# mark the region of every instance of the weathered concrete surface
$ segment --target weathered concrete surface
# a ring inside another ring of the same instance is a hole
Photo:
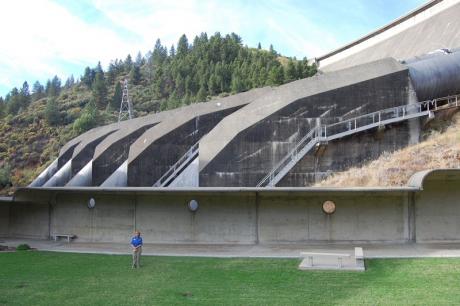
[[[424,183],[424,190],[416,196],[416,240],[422,242],[437,242],[460,241],[460,191],[458,187],[459,182],[458,178],[458,174],[446,172],[445,174],[439,174],[433,173]]]
[[[59,170],[47,181],[43,185],[43,187],[45,187],[64,186],[72,177],[72,172],[71,165],[72,161],[68,160],[65,165],[59,168]]]
[[[249,194],[242,193],[219,198],[218,202],[215,197],[185,195],[172,197],[168,196],[152,198],[148,196],[140,196],[137,201],[136,212],[136,228],[141,229],[145,239],[154,243],[166,242],[171,243],[239,243],[243,244],[256,242],[255,229],[255,208],[253,198]],[[198,212],[190,212],[187,207],[187,203],[194,198],[199,202]]]
[[[126,187],[127,185],[127,176],[128,166],[128,162],[127,160],[121,164],[119,168],[108,177],[100,186],[103,187]]]
[[[10,208],[11,203],[8,203],[0,201],[0,237],[5,237],[9,236],[9,226]]]
[[[43,189],[29,189],[19,193],[16,201],[25,201],[32,195],[43,203],[52,198],[51,221],[44,232],[74,234],[78,237],[75,241],[90,242],[123,242],[135,228],[141,230],[146,240],[153,243],[230,244],[285,243],[367,241],[381,241],[406,242],[412,240],[410,226],[407,222],[407,196],[409,189],[401,188],[392,190],[378,189],[373,191],[341,190],[274,189],[206,190],[129,188],[108,190],[91,188],[81,189],[52,188],[47,190]],[[17,217],[10,219],[10,227],[15,229],[11,235],[15,236],[32,214],[36,214],[37,219],[48,220],[47,208],[39,211],[29,210],[18,210]],[[336,200],[337,210],[331,217],[322,212],[321,206],[324,200]],[[199,207],[195,213],[188,210],[188,203],[193,199],[198,201]],[[91,209],[86,206],[90,198],[96,199],[96,207]],[[19,217],[20,213],[24,214],[24,218]],[[27,207],[26,203],[18,206]],[[25,226],[25,233],[30,229]],[[46,204],[40,207],[48,208]]]
[[[174,180],[170,183],[168,187],[199,187],[199,158],[195,158]]]
[[[407,195],[387,195],[361,194],[357,197],[336,195],[331,194],[327,196],[308,197],[300,196],[296,197],[290,196],[285,197],[261,196],[259,208],[259,243],[301,242],[324,241],[332,242],[343,241],[353,241],[357,242],[380,241],[405,242],[410,240],[408,225],[405,219],[404,210],[407,210]],[[336,211],[331,215],[325,214],[322,210],[322,205],[325,200],[333,200],[336,205]]]
[[[334,51],[322,56],[317,57],[321,71],[331,71],[346,68],[388,57],[393,57],[399,60],[407,59],[439,49],[446,48],[450,49],[460,47],[460,33],[458,30],[460,27],[460,2],[457,0],[446,0],[442,1],[432,1],[419,11],[414,14],[410,13],[406,16],[401,17],[391,24],[383,27],[370,34]]]
[[[77,174],[73,176],[73,178],[65,185],[68,186],[91,186],[92,182],[92,178],[93,160],[90,160]]]
[[[128,158],[130,146],[147,130],[164,120],[173,117],[174,115],[180,109],[175,109],[141,117],[126,121],[122,128],[105,138],[95,149],[93,160],[92,182],[92,186],[99,186],[123,164]]]
[[[242,107],[273,90],[267,87],[253,90],[204,103],[199,103],[178,109],[175,115],[151,128],[141,135],[138,140],[133,143],[130,149],[128,163],[128,186],[153,186],[158,179],[182,156],[197,142],[212,129],[219,121]]]
[[[127,232],[133,233],[133,218],[134,209],[133,202],[124,197],[120,202],[120,198],[115,195],[112,196],[108,195],[103,198],[95,197],[96,205],[93,209],[88,208],[87,204],[90,197],[77,194],[69,197],[63,195],[56,197],[55,203],[53,203],[53,209],[51,227],[51,232],[73,234],[77,235],[79,241],[95,241],[120,242],[124,240]]]
[[[49,223],[49,209],[48,205],[29,203],[19,204],[10,205],[9,216],[9,230],[8,232],[10,237],[35,238],[40,238],[44,239],[49,238],[49,232],[50,228]]]
[[[259,244],[372,243],[456,242],[460,242],[460,193],[456,187],[460,181],[460,170],[441,170],[417,174],[409,181],[412,187],[390,188],[190,188],[50,188],[25,188],[18,191],[8,209],[0,208],[0,220],[8,220],[8,237],[48,238],[52,233],[77,234],[76,242],[106,242],[125,243],[135,228],[141,230],[146,241],[158,244]],[[336,210],[331,216],[323,212],[322,205],[327,199],[336,203]],[[188,204],[192,199],[198,201],[198,210],[194,213],[188,209]],[[89,198],[96,199],[96,208],[90,209],[87,205]]]
[[[111,134],[115,132],[119,128],[121,128],[122,123],[114,128],[107,131],[101,132],[98,136],[91,139],[83,140],[75,149],[71,161],[71,168],[72,178],[81,170],[92,160],[94,155],[95,149],[103,140]]]
[[[326,124],[391,107],[405,104],[414,100],[414,93],[411,86],[407,68],[391,58],[372,63],[293,82],[282,86],[268,95],[256,100],[247,106],[222,120],[213,130],[200,141],[200,186],[255,186],[284,157],[293,149],[297,142],[319,123]],[[401,139],[401,145],[407,144],[407,139]],[[300,183],[290,186],[302,186]]]
[[[59,153],[58,160],[58,166],[55,171],[57,171],[69,161],[70,161],[73,156],[77,154],[82,150],[90,143],[99,138],[105,135],[107,135],[117,130],[119,126],[118,123],[114,123],[105,126],[94,128],[74,138],[65,144],[61,149]]]

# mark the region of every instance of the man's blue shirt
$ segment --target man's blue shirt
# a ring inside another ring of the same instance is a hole
[[[135,247],[142,246],[143,244],[142,238],[140,237],[134,236],[131,241],[131,244]]]

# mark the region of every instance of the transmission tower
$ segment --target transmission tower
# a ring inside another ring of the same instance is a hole
[[[118,121],[119,122],[126,119],[132,119],[132,105],[131,101],[129,97],[128,86],[128,81],[126,78],[123,82],[123,91]]]

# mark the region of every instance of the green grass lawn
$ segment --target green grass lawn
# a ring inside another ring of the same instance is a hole
[[[0,305],[170,305],[174,304],[217,305],[225,304],[240,305],[274,305],[331,304],[351,305],[362,304],[372,305],[419,304],[423,305],[460,304],[460,259],[421,259],[367,260],[367,272],[297,271],[298,259],[232,259],[143,256],[141,269],[131,270],[130,256],[79,254],[23,251],[14,253],[0,253]]]

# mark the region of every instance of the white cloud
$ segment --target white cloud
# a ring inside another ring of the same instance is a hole
[[[309,57],[318,56],[345,43],[336,37],[341,30],[331,31],[331,27],[325,27],[320,6],[327,10],[328,18],[333,13],[332,6],[339,6],[339,14],[344,14],[344,10],[350,10],[346,5],[330,4],[316,0],[299,6],[295,1],[267,0],[262,1],[186,0],[182,1],[168,0],[94,0],[90,3],[78,2],[84,9],[76,13],[65,0],[57,3],[52,0],[15,1],[2,1],[2,15],[0,22],[2,44],[0,48],[0,86],[20,86],[25,79],[32,83],[36,79],[45,80],[56,74],[64,79],[71,73],[81,74],[86,65],[94,66],[99,59],[105,67],[112,59],[123,58],[129,53],[134,56],[138,51],[144,53],[152,49],[156,38],[160,38],[165,46],[175,44],[180,35],[185,33],[191,42],[194,36],[204,32],[211,34],[219,30],[223,34],[234,32],[242,36],[246,45],[255,46],[259,41],[266,49],[271,42],[279,52],[288,56]],[[80,16],[87,6],[101,16]],[[361,0],[351,0],[355,10],[365,15],[362,11],[366,9],[359,5]],[[346,32],[353,25],[347,26]]]
[[[122,38],[110,29],[90,25],[72,14],[60,5],[47,0],[38,0],[36,1],[13,1],[1,3],[3,12],[9,12],[0,18],[0,26],[3,30],[2,35],[3,42],[0,51],[0,63],[2,79],[6,77],[18,86],[26,78],[44,79],[49,78],[56,74],[61,77],[65,77],[69,75],[66,65],[94,65],[99,59],[107,61],[120,55],[126,55],[130,49]]]

